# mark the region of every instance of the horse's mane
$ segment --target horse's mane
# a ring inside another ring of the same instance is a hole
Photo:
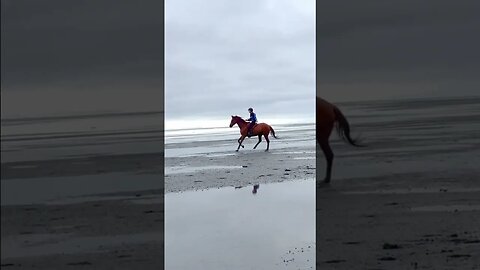
[[[233,118],[236,118],[244,122],[246,121],[241,117],[237,115],[232,115]]]

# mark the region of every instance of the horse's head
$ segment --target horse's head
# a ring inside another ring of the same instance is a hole
[[[238,116],[233,116],[232,114],[231,118],[232,116],[231,122],[229,126],[231,128],[237,123],[237,119],[235,118]]]

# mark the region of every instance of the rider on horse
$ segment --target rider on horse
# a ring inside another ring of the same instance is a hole
[[[246,136],[251,137],[253,135],[252,132],[253,126],[256,124],[257,120],[256,115],[253,111],[253,108],[249,108],[248,110],[250,115],[250,118],[245,120],[250,122],[248,126],[248,135]]]

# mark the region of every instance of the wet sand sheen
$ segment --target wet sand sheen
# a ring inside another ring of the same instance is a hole
[[[325,186],[317,190],[317,269],[480,269],[480,202],[479,169],[476,161],[480,159],[480,149],[478,140],[480,133],[480,98],[476,98],[452,100],[388,101],[362,104],[357,102],[354,107],[344,106],[346,115],[351,116],[352,130],[361,132],[369,147],[358,150],[334,141],[333,147],[335,152],[334,179],[329,187]],[[318,173],[325,171],[324,159],[321,154],[317,160]]]

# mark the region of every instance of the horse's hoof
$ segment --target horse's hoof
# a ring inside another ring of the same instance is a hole
[[[237,148],[236,152],[240,151],[238,150]]]
[[[244,148],[243,144],[241,147]]]

